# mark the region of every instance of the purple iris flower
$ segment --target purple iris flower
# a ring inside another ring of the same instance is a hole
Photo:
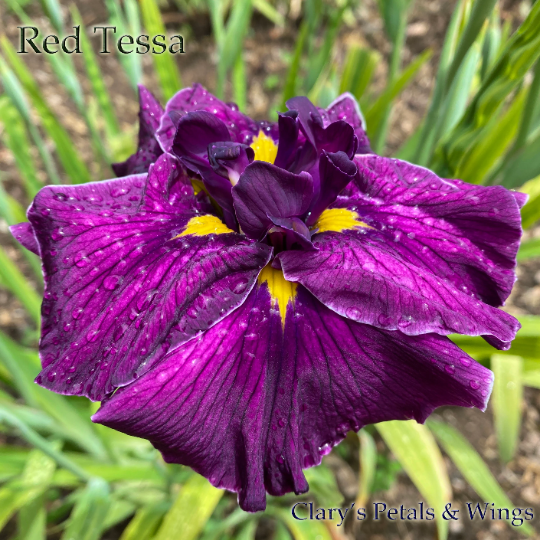
[[[309,490],[302,470],[315,465],[350,431],[378,421],[413,418],[422,423],[439,405],[485,408],[492,388],[493,374],[454,345],[446,335],[454,333],[481,336],[498,349],[508,349],[520,323],[500,309],[515,282],[516,255],[521,234],[520,211],[525,197],[499,186],[485,187],[440,178],[425,168],[372,154],[355,98],[346,93],[323,111],[302,97],[293,98],[277,123],[257,123],[196,85],[175,95],[163,111],[151,94],[142,87],[138,153],[114,168],[121,178],[76,186],[47,186],[38,193],[28,212],[29,222],[12,227],[13,236],[42,259],[45,284],[40,352],[43,368],[36,382],[53,391],[103,401],[93,420],[134,436],[146,438],[171,462],[189,465],[216,486],[238,492],[240,507],[251,512],[265,509],[267,492],[273,495]]]

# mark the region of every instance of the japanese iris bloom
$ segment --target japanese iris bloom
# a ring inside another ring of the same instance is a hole
[[[485,408],[492,388],[493,374],[462,351],[446,335],[453,333],[481,336],[498,349],[508,348],[520,324],[500,308],[511,291],[521,229],[519,209],[524,197],[499,186],[485,187],[440,178],[425,168],[372,154],[355,98],[344,94],[326,109],[318,109],[302,96],[291,100],[276,124],[255,122],[197,86],[176,93],[164,111],[150,93],[141,87],[141,127],[138,153],[114,168],[121,178],[76,186],[47,186],[40,191],[28,211],[29,222],[12,227],[14,236],[42,259],[45,284],[40,352],[43,369],[36,382],[53,391],[103,401],[93,420],[129,434],[150,440],[168,462],[186,464],[209,479],[213,485],[238,492],[240,506],[249,512],[265,509],[267,492],[273,495],[309,490],[302,470],[315,465],[350,431],[374,422],[413,418],[422,423],[437,406],[450,405]]]

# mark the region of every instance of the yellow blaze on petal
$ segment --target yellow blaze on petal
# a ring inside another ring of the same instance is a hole
[[[252,144],[250,145],[253,149],[255,153],[254,159],[256,160],[268,162],[273,164],[275,160],[277,155],[278,147],[274,142],[272,138],[267,136],[261,129],[258,135],[254,138]]]
[[[204,236],[211,234],[218,234],[235,233],[225,225],[218,217],[211,215],[203,215],[191,218],[187,224],[183,232],[175,237],[174,238],[182,237],[187,235]]]
[[[343,208],[325,209],[311,229],[318,229],[318,233],[329,231],[341,232],[341,231],[360,227],[372,229],[374,228],[363,222],[358,219],[359,217],[357,213]]]
[[[282,271],[274,268],[268,265],[263,268],[258,278],[259,285],[266,282],[272,299],[272,306],[275,307],[277,303],[281,317],[283,327],[285,323],[286,312],[288,303],[294,301],[296,295],[297,283],[287,281],[284,277]]]

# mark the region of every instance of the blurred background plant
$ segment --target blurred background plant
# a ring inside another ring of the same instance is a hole
[[[420,426],[415,421],[382,423],[351,434],[319,467],[305,471],[311,490],[305,497],[270,498],[267,512],[254,515],[240,511],[233,495],[222,492],[185,467],[166,465],[149,443],[93,424],[88,417],[99,407],[83,399],[53,394],[32,383],[39,370],[37,342],[40,317],[41,273],[38,259],[11,240],[5,226],[26,220],[24,207],[45,183],[79,183],[112,177],[110,163],[124,159],[133,152],[136,138],[136,84],[145,81],[165,102],[184,84],[200,79],[221,98],[234,100],[243,111],[274,118],[289,97],[302,94],[324,107],[342,92],[351,92],[361,104],[374,150],[430,167],[440,175],[486,185],[500,184],[529,193],[530,200],[523,210],[525,237],[517,259],[540,282],[540,16],[540,2],[481,0],[464,0],[446,5],[445,34],[433,35],[411,18],[420,0],[290,0],[112,0],[66,3],[55,0],[3,0],[0,11],[5,33],[0,38],[0,213],[2,229],[0,252],[0,291],[8,312],[19,315],[0,324],[0,537],[21,540],[55,538],[80,540],[259,539],[337,539],[385,532],[387,538],[448,538],[448,522],[437,518],[436,525],[365,524],[350,518],[342,529],[335,522],[295,521],[289,509],[297,500],[312,500],[320,507],[366,506],[374,499],[400,501],[399,494],[418,493],[439,515],[447,502],[473,500],[494,502],[498,507],[531,506],[540,512],[540,437],[530,439],[524,466],[516,457],[522,432],[538,431],[538,392],[524,388],[540,389],[540,319],[535,302],[519,307],[509,304],[523,325],[510,351],[497,353],[481,339],[457,336],[453,339],[472,356],[495,371],[496,381],[489,418],[447,410]],[[188,53],[178,60],[173,55],[100,55],[90,27],[99,23],[118,27],[117,36],[182,32]],[[23,23],[66,35],[80,23],[83,55],[17,55],[17,25]],[[396,122],[404,96],[418,83],[426,66],[431,66],[426,103],[418,104],[413,127],[403,131]],[[461,532],[463,538],[483,538],[474,532],[490,527],[504,539],[534,534],[535,523],[495,528],[482,522]],[[421,30],[434,42],[433,50],[424,47],[413,56],[407,43]],[[459,417],[472,434],[490,425],[483,444],[464,432]],[[528,430],[521,430],[525,393],[527,397]],[[374,39],[362,39],[362,29]]]

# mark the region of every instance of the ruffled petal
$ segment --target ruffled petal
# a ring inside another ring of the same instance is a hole
[[[18,224],[10,226],[9,229],[14,238],[24,247],[28,250],[35,254],[39,256],[39,246],[33,231],[31,224],[28,222],[23,222]]]
[[[36,381],[58,393],[82,395],[99,401],[117,387],[131,382],[181,343],[210,327],[243,302],[272,253],[270,247],[252,243],[226,228],[215,216],[201,215],[202,206],[194,196],[190,182],[170,155],[162,155],[148,174],[77,186],[49,186],[39,192],[29,212],[29,218],[36,232],[44,267],[45,287],[40,353],[44,369]]]
[[[163,150],[169,152],[175,132],[175,127],[169,115],[173,111],[181,116],[194,111],[205,111],[211,113],[221,120],[227,127],[232,141],[249,145],[261,129],[277,141],[277,125],[267,122],[256,122],[239,111],[235,104],[226,104],[214,96],[198,83],[191,86],[180,91],[171,98],[168,102],[157,133],[157,138]]]
[[[356,321],[391,330],[399,330],[408,335],[435,333],[443,335],[454,333],[476,336],[491,335],[503,341],[511,341],[520,326],[516,319],[503,311],[487,305],[457,289],[452,283],[413,263],[402,256],[385,237],[376,231],[362,228],[362,232],[347,234],[336,232],[324,232],[313,236],[313,244],[319,251],[282,252],[278,255],[286,279],[303,285],[320,301],[341,315]]]
[[[307,173],[303,172],[297,175],[265,162],[255,161],[247,167],[232,191],[234,206],[241,230],[250,238],[259,240],[265,237],[272,222],[269,216],[276,218],[287,218],[300,216],[307,211],[313,196],[313,178]]]
[[[132,435],[149,439],[163,454],[166,461],[188,465],[209,479],[213,485],[238,492],[240,506],[247,511],[264,510],[266,492],[275,495],[306,492],[308,488],[302,469],[319,464],[323,455],[344,438],[348,430],[356,431],[366,424],[396,419],[415,419],[422,423],[437,406],[450,405],[485,408],[492,386],[492,373],[466,355],[447,338],[434,335],[412,337],[363,325],[341,317],[323,306],[301,287],[288,307],[284,326],[267,285],[263,284],[253,290],[242,306],[202,336],[183,345],[138,381],[118,391],[102,405],[92,420]]]
[[[137,152],[125,161],[120,163],[115,163],[111,165],[114,172],[119,177],[147,172],[151,164],[163,153],[155,136],[161,118],[163,114],[163,109],[152,93],[141,84],[138,84],[140,105],[139,116],[139,128],[138,147]]]
[[[501,306],[510,293],[515,280],[516,256],[522,232],[519,205],[525,201],[517,193],[509,191],[501,186],[478,186],[455,180],[443,180],[427,169],[401,161],[372,155],[356,156],[360,179],[356,188],[352,183],[336,204],[356,211],[362,220],[378,230],[405,258],[453,284],[463,292],[493,306]]]
[[[341,120],[346,122],[351,125],[358,140],[358,148],[356,152],[359,154],[371,153],[370,143],[366,131],[366,124],[358,103],[352,94],[347,92],[341,95],[335,100],[325,109],[318,109],[322,117],[325,127],[334,122]]]

